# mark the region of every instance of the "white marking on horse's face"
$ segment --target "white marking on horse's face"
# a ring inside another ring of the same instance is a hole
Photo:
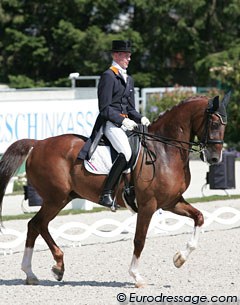
[[[211,148],[207,148],[203,150],[203,154],[204,162],[206,162],[211,165],[212,164],[216,164],[220,162],[221,162],[222,158],[222,150],[218,151],[212,150]]]

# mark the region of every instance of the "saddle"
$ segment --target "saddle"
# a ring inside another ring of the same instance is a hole
[[[103,133],[103,128],[100,128],[93,142],[90,147],[88,154],[88,159],[84,161],[85,168],[91,172],[97,174],[108,174],[109,171],[118,154],[118,153],[113,147],[110,142]],[[126,132],[128,137],[130,146],[132,151],[132,155],[128,163],[125,172],[129,172],[132,167],[133,169],[137,160],[140,149],[141,138],[137,132],[143,133],[147,127],[139,124],[135,130],[138,132],[130,131]],[[106,167],[104,170],[98,163],[99,159],[104,159],[104,164]],[[94,166],[92,168],[88,166],[90,164]]]
[[[116,157],[117,157],[118,153],[113,147],[108,139],[103,135],[103,129],[100,129],[91,146],[88,153],[88,160],[84,160],[84,165],[86,170],[92,173],[97,174],[108,174]],[[140,134],[147,132],[147,127],[140,124],[135,130],[138,132],[130,131],[126,132],[128,137],[130,146],[132,151],[132,155],[128,163],[126,168],[123,173],[130,173],[134,168],[137,162],[140,150],[140,146],[142,140]],[[136,204],[134,187],[133,183],[129,182],[124,174],[124,183],[125,185],[123,193],[123,198],[127,207],[132,211],[137,212],[137,208]]]

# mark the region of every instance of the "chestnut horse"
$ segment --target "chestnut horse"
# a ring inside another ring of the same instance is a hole
[[[196,248],[199,230],[204,221],[202,213],[185,201],[182,195],[190,184],[189,154],[194,144],[199,146],[205,160],[210,164],[220,162],[227,116],[226,107],[231,94],[226,94],[220,103],[218,97],[210,99],[204,96],[196,96],[185,100],[159,116],[150,126],[144,137],[144,143],[141,147],[137,163],[132,172],[123,175],[116,193],[117,203],[121,206],[125,206],[122,197],[122,190],[126,179],[133,181],[138,209],[136,229],[134,240],[134,250],[129,271],[130,275],[134,278],[136,287],[144,287],[145,283],[139,272],[139,264],[140,256],[144,246],[149,225],[154,212],[160,208],[180,215],[189,217],[194,220],[194,231],[191,239],[187,244],[185,250],[177,252],[174,257],[174,265],[179,268],[186,260],[191,251]],[[51,236],[48,229],[49,222],[74,198],[84,198],[93,202],[98,203],[107,175],[94,175],[86,170],[82,161],[77,159],[78,154],[84,144],[84,137],[69,134],[65,134],[41,140],[22,139],[15,142],[6,150],[0,162],[0,208],[2,208],[2,202],[7,184],[18,168],[26,160],[26,168],[27,178],[43,199],[43,203],[39,211],[29,222],[24,254],[22,262],[22,269],[27,275],[26,284],[38,284],[38,280],[32,269],[32,258],[35,241],[40,233],[51,251],[56,264],[51,268],[55,277],[59,281],[63,278],[64,270],[63,253]],[[146,146],[156,157],[152,164],[146,163]],[[197,136],[199,142],[193,142]]]

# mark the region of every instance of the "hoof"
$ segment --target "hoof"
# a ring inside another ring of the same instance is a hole
[[[64,270],[59,269],[56,265],[52,267],[52,272],[56,280],[61,281],[63,277],[64,271]]]
[[[180,252],[182,251],[179,251],[174,255],[173,260],[175,267],[179,268],[185,263],[186,259],[186,257]]]
[[[39,283],[39,279],[38,281],[37,277],[28,277],[26,280],[25,284],[28,285],[38,285]]]

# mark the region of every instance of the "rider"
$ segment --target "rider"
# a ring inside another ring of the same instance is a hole
[[[151,123],[146,117],[141,115],[135,108],[134,87],[134,82],[132,77],[128,75],[126,70],[128,67],[131,56],[131,42],[126,40],[113,40],[111,52],[112,56],[112,66],[104,72],[100,79],[98,87],[98,97],[99,113],[91,136],[80,153],[78,158],[83,159],[88,158],[88,151],[91,144],[99,130],[104,125],[103,132],[114,148],[118,153],[117,157],[114,162],[105,183],[104,189],[100,199],[99,204],[111,208],[113,205],[112,193],[122,173],[131,157],[131,148],[126,134],[126,130],[132,130],[140,123],[147,126]]]

